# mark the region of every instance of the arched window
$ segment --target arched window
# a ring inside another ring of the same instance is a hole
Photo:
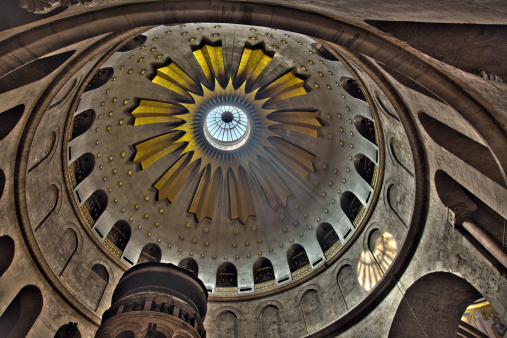
[[[77,187],[93,170],[95,165],[95,159],[94,155],[90,153],[86,153],[78,158],[78,159],[71,164],[69,169],[72,186],[73,189]]]
[[[255,262],[253,268],[254,282],[256,290],[260,290],[270,286],[275,285],[275,278],[273,266],[269,259],[263,257],[259,257]]]
[[[340,201],[341,207],[343,211],[354,226],[358,225],[364,213],[365,209],[360,200],[351,192],[347,191],[341,195]]]
[[[485,146],[466,136],[454,129],[423,112],[419,112],[419,119],[426,132],[436,143],[463,161],[488,177],[492,180],[504,187],[506,186],[504,179],[495,159],[489,149]]]
[[[157,244],[149,243],[144,246],[138,259],[137,264],[141,263],[150,262],[160,262],[161,260],[162,253],[160,248]]]
[[[107,207],[108,201],[107,194],[102,190],[98,190],[91,195],[85,202],[81,207],[82,212],[85,219],[89,226],[92,227],[102,214]]]
[[[17,295],[9,305],[0,318],[0,331],[3,337],[25,337],[33,326],[42,309],[43,303],[43,297],[38,287],[32,285],[28,285],[21,289]]]
[[[217,293],[222,294],[225,292],[231,292],[236,293],[237,283],[237,272],[236,268],[233,264],[228,262],[224,262],[219,266],[217,270],[216,283]],[[224,288],[230,290],[219,290]],[[231,291],[230,288],[234,288]]]
[[[148,38],[144,35],[140,35],[133,38],[123,45],[118,51],[119,52],[125,52],[130,51],[144,44],[147,39]]]
[[[376,145],[377,145],[376,137],[375,126],[373,121],[360,115],[354,117],[354,124],[357,130],[363,138],[367,139],[367,140]]]
[[[327,60],[332,61],[339,61],[331,52],[322,45],[319,43],[313,43],[312,45],[312,49],[314,53]]]
[[[366,99],[362,90],[356,80],[353,79],[349,77],[341,77],[340,79],[340,83],[343,89],[350,95],[355,98],[366,102]]]
[[[84,111],[73,117],[72,128],[70,135],[70,141],[76,138],[86,132],[90,128],[93,123],[95,119],[95,113],[93,109],[89,109]]]
[[[354,158],[354,165],[357,172],[367,183],[373,187],[375,187],[376,183],[377,175],[377,168],[376,164],[363,154],[357,154]]]
[[[125,220],[120,220],[114,224],[106,238],[104,244],[116,257],[120,258],[130,238],[131,234],[131,229],[129,224]]]
[[[110,67],[106,67],[108,68],[102,68],[97,71],[86,87],[84,92],[87,92],[92,90],[97,89],[104,85],[112,76],[114,72],[112,68]]]
[[[2,276],[9,267],[12,262],[14,255],[15,246],[14,242],[11,237],[5,235],[1,237],[0,238],[0,277]]]
[[[81,338],[81,335],[78,328],[77,327],[78,323],[69,322],[69,323],[64,325],[59,328],[54,337],[55,338]]]
[[[333,227],[328,223],[324,223],[319,224],[317,228],[316,234],[317,240],[319,244],[327,259],[328,259],[337,251],[341,244],[341,243],[337,234]]]
[[[19,105],[14,107],[0,113],[0,141],[4,139],[12,130],[16,125],[21,118],[24,112],[25,106],[23,105]]]
[[[178,265],[180,267],[188,270],[194,274],[196,276],[198,276],[198,266],[197,262],[193,259],[189,257],[180,261]]]
[[[287,259],[293,280],[299,278],[311,270],[311,268],[308,257],[305,250],[301,245],[297,244],[293,244],[287,251]]]

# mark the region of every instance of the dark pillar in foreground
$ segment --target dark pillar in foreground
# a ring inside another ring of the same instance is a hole
[[[203,324],[207,309],[207,291],[201,281],[189,271],[171,264],[157,263],[150,263],[138,264],[126,272],[120,280],[114,291],[110,308],[104,313],[101,325],[96,334],[97,338],[113,337],[130,338],[158,338],[171,337],[179,333],[183,336],[189,335],[197,338],[206,336]]]

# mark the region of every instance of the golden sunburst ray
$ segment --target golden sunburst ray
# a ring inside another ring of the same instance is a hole
[[[245,47],[235,77],[235,86],[231,77],[227,80],[221,46],[205,45],[192,52],[208,84],[198,84],[173,62],[158,69],[153,82],[165,87],[183,97],[185,102],[165,103],[140,99],[138,107],[132,112],[135,126],[153,123],[168,123],[170,132],[154,137],[135,146],[136,150],[134,161],[140,163],[142,170],[170,153],[181,152],[180,157],[162,176],[154,185],[158,192],[158,200],[166,198],[172,203],[191,174],[196,171],[200,176],[188,212],[194,213],[198,221],[213,218],[216,196],[220,185],[226,183],[232,221],[238,218],[244,225],[250,216],[255,216],[250,184],[250,178],[258,182],[271,207],[286,206],[288,198],[292,193],[271,161],[276,160],[305,179],[314,169],[314,155],[282,138],[275,130],[294,132],[316,138],[322,125],[318,118],[318,111],[276,110],[268,107],[293,97],[307,94],[304,81],[291,69],[263,87],[250,88],[259,78],[273,58],[261,49]],[[246,111],[251,128],[251,135],[245,145],[234,151],[221,151],[208,143],[203,130],[208,111],[221,104],[236,104]]]

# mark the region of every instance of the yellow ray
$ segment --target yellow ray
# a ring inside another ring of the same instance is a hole
[[[157,69],[157,74],[152,82],[160,85],[178,94],[188,100],[191,100],[191,97],[188,91],[197,92],[199,87],[182,69],[172,62],[165,66]]]
[[[260,168],[261,166],[262,170],[254,164],[251,164],[251,168],[253,173],[254,173],[260,184],[272,208],[275,208],[277,205],[286,206],[287,198],[292,194],[291,192],[276,172],[272,168],[266,159],[262,157],[258,157]]]
[[[309,172],[314,172],[313,162],[316,158],[315,156],[300,148],[279,138],[270,138],[270,142],[276,147],[276,150],[272,149],[266,149],[271,153],[280,159],[284,163],[299,174],[302,178],[306,179]]]
[[[225,69],[223,55],[222,46],[214,46],[206,45],[203,47],[193,52],[194,56],[199,64],[210,86],[214,83],[214,79],[218,79],[219,83],[225,80]]]
[[[273,105],[283,100],[291,98],[296,96],[308,94],[304,86],[305,81],[299,78],[295,75],[294,71],[290,71],[276,80],[260,91],[259,96],[261,98],[270,98],[266,104],[269,105]]]
[[[146,100],[140,100],[138,107],[131,113],[134,117],[134,126],[155,123],[180,123],[184,121],[180,118],[173,116],[176,115],[181,114],[186,112],[186,109],[180,105]]]
[[[292,131],[314,137],[319,137],[319,130],[322,126],[322,125],[317,118],[318,116],[318,112],[295,111],[291,111],[277,112],[279,111],[269,114],[268,118],[274,121],[280,122],[280,124],[276,124],[271,127],[273,128],[283,130],[287,130]]]
[[[197,190],[193,197],[189,212],[194,213],[199,221],[207,217],[211,220],[213,217],[214,209],[219,183],[222,182],[222,176],[220,167],[213,174],[210,164],[205,167],[200,180]]]
[[[193,154],[192,152],[183,155],[162,177],[154,186],[158,191],[158,199],[161,200],[166,198],[172,203],[176,197],[179,191],[188,178],[195,168],[199,163],[199,161],[195,161],[190,164]]]
[[[273,58],[266,54],[260,49],[252,49],[245,46],[240,62],[236,76],[236,84],[241,84],[246,82],[250,88],[252,84],[260,75],[272,59]]]
[[[151,139],[141,143],[135,146],[136,150],[136,154],[133,162],[137,162],[141,164],[142,169],[145,169],[152,164],[161,158],[170,153],[176,151],[185,146],[185,144],[180,142],[174,144],[177,140],[181,138],[183,134],[182,132],[173,131]]]
[[[251,198],[247,175],[244,168],[240,167],[238,171],[238,179],[230,168],[227,173],[229,186],[229,195],[231,214],[231,220],[238,218],[241,222],[245,224],[249,216],[254,216],[255,214],[252,200]]]

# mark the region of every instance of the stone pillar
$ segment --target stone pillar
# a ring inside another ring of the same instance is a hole
[[[201,281],[189,271],[171,264],[149,262],[136,265],[125,273],[116,287],[112,297],[111,307],[104,313],[101,325],[96,334],[96,338],[109,337],[136,338],[158,338],[171,337],[177,332],[185,332],[192,337],[199,338],[207,336],[203,324],[207,309],[207,290]],[[182,319],[177,316],[181,311],[189,315]]]
[[[497,243],[478,225],[475,222],[470,216],[465,216],[457,219],[457,220],[467,232],[477,240],[486,250],[506,268],[507,268],[507,255]]]

